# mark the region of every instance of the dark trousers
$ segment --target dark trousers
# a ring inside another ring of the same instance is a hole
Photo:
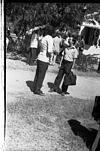
[[[31,66],[33,64],[37,57],[37,48],[30,48],[29,55],[28,62]]]
[[[37,67],[35,76],[34,81],[34,85],[33,90],[36,91],[40,91],[40,90],[42,86],[42,84],[44,80],[46,72],[48,68],[49,63],[43,62],[39,60],[37,60]]]
[[[68,62],[70,61],[63,60],[60,68],[57,76],[54,82],[54,89],[59,89],[59,87],[63,78],[63,76],[66,75],[64,74],[69,75],[70,72],[73,64],[73,62]],[[63,81],[62,88],[64,91],[65,89],[65,85]],[[67,87],[66,85],[66,89],[67,91]]]
[[[67,92],[68,88],[68,85],[64,85],[66,84],[63,82],[62,87],[62,92]]]

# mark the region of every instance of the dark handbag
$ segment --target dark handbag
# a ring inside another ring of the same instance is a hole
[[[76,80],[77,78],[75,74],[71,71],[68,76],[66,75],[65,74],[64,80],[64,84],[67,85],[76,85]]]
[[[98,121],[99,120],[100,122],[100,96],[96,96],[95,99],[94,107],[93,108],[92,115],[94,118],[94,120]]]

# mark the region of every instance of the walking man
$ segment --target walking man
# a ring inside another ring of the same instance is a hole
[[[64,56],[62,61],[61,66],[59,70],[58,74],[54,82],[54,87],[49,91],[51,92],[55,91],[55,92],[63,94],[67,94],[68,85],[65,85],[64,81],[63,80],[62,89],[61,91],[60,86],[62,80],[65,75],[68,76],[69,76],[70,73],[72,68],[73,67],[75,63],[75,59],[77,58],[78,54],[78,52],[76,48],[75,49],[75,44],[76,40],[71,37],[69,40],[69,47],[64,41],[64,47],[63,52],[64,50]]]
[[[33,90],[35,94],[40,95],[44,95],[44,94],[41,90],[42,85],[45,77],[46,71],[47,71],[50,59],[51,56],[53,52],[53,40],[52,36],[53,32],[53,27],[51,26],[47,26],[45,30],[45,35],[42,39],[40,43],[40,52],[37,59],[37,67],[35,76],[34,81],[34,86]]]
[[[37,54],[38,44],[38,30],[34,31],[33,30],[32,35],[30,45],[29,60],[29,65],[33,65],[37,58]]]

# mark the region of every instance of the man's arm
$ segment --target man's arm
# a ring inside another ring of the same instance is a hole
[[[53,53],[53,38],[52,37],[48,37],[48,53],[51,53],[49,54]]]
[[[75,52],[73,61],[73,65],[72,68],[76,67],[75,66],[75,63],[78,56],[78,51],[75,47]]]
[[[72,70],[75,66],[76,58],[73,59],[73,63]]]
[[[51,58],[50,57],[52,56],[53,52],[53,38],[52,37],[48,37],[47,42],[47,48],[48,46],[47,51],[47,57]]]

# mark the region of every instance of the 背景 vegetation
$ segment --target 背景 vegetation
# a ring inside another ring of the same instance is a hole
[[[63,28],[65,25],[73,29],[77,29],[77,25],[81,25],[82,22],[85,14],[96,12],[100,11],[100,4],[96,3],[7,3],[6,6],[6,26],[8,27],[10,22],[10,27],[17,35],[21,35],[25,33],[28,28],[30,28],[29,29],[39,25],[44,25],[48,23],[53,26],[59,28]],[[99,17],[100,17],[99,15],[98,19],[99,21]]]

